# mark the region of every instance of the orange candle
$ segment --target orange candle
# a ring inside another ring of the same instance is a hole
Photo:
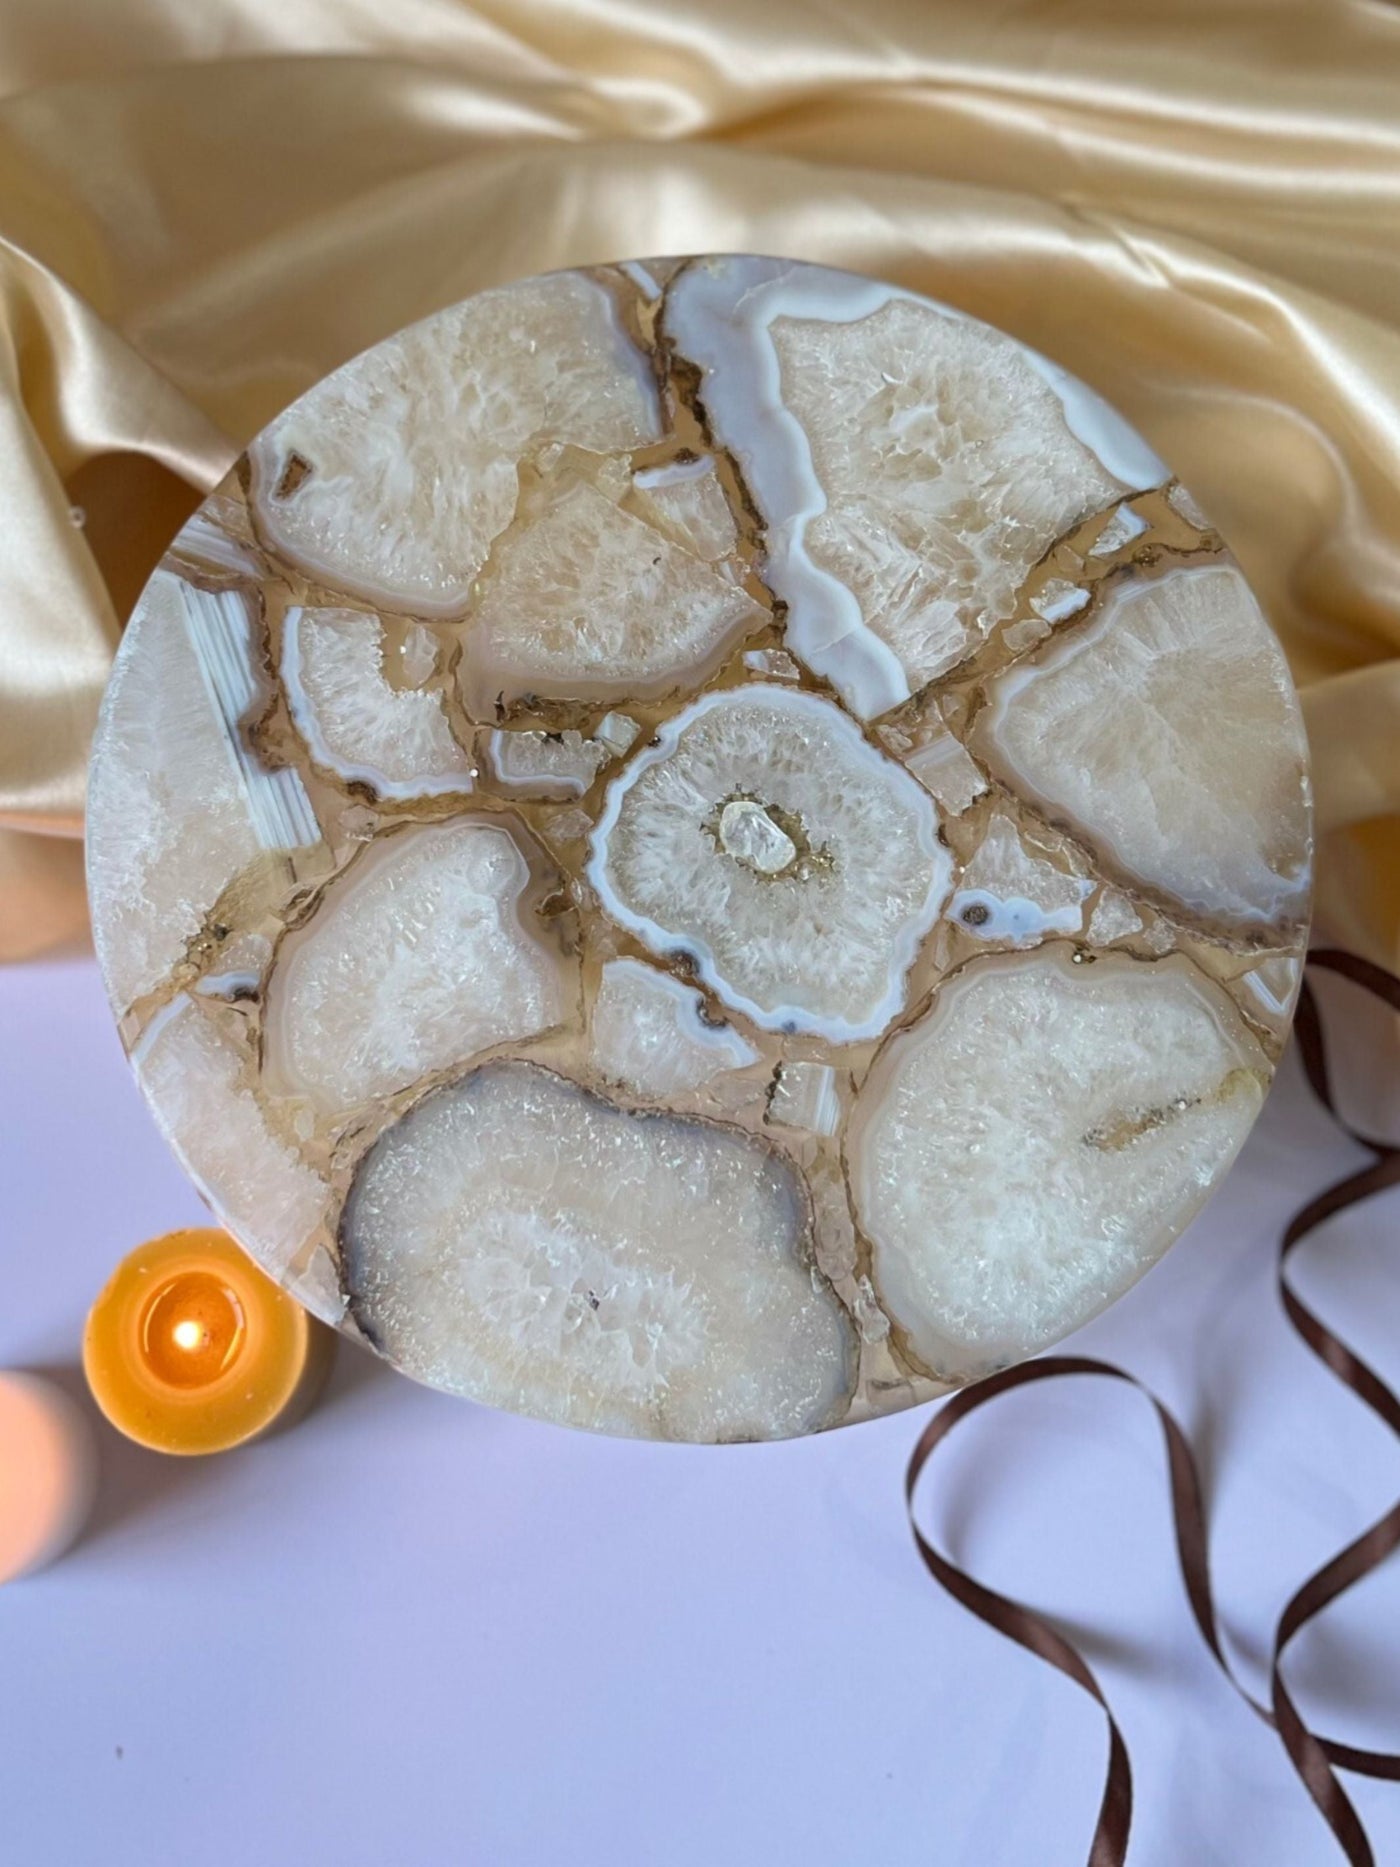
[[[63,1389],[39,1375],[0,1370],[0,1585],[29,1575],[60,1555],[75,1538],[88,1517],[95,1492],[97,1464],[94,1433],[88,1417]]]
[[[315,1399],[329,1369],[335,1336],[269,1280],[224,1231],[194,1228],[169,1234],[141,1245],[121,1263],[89,1313],[84,1338],[84,1368],[93,1396],[111,1424],[140,1444],[169,1454],[192,1455],[228,1450],[299,1417]]]

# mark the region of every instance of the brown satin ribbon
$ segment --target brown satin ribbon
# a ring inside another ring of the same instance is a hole
[[[1259,1703],[1236,1678],[1221,1642],[1209,1573],[1207,1528],[1199,1474],[1188,1440],[1172,1414],[1135,1376],[1111,1364],[1080,1356],[1052,1356],[1002,1372],[944,1402],[918,1440],[906,1473],[906,1499],[916,1545],[928,1571],[953,1597],[990,1626],[1065,1673],[1100,1704],[1109,1726],[1109,1761],[1105,1789],[1088,1858],[1089,1867],[1124,1867],[1133,1813],[1130,1756],[1104,1692],[1082,1655],[1041,1616],[970,1577],[936,1549],[920,1528],[914,1511],[917,1485],[934,1451],[959,1422],[1010,1390],[1067,1375],[1099,1375],[1135,1388],[1151,1404],[1163,1429],[1179,1563],[1195,1624],[1222,1671],[1247,1703],[1278,1732],[1294,1768],[1319,1808],[1351,1867],[1374,1867],[1374,1855],[1362,1823],[1335,1772],[1340,1769],[1400,1782],[1400,1753],[1367,1750],[1318,1735],[1306,1726],[1280,1670],[1285,1651],[1301,1628],[1385,1559],[1400,1542],[1400,1501],[1303,1583],[1288,1602],[1275,1628],[1270,1673],[1270,1705]],[[1324,1364],[1400,1438],[1400,1398],[1305,1306],[1287,1279],[1288,1260],[1299,1242],[1336,1212],[1400,1182],[1400,1149],[1358,1131],[1337,1114],[1316,1000],[1305,982],[1294,1026],[1300,1053],[1312,1089],[1345,1133],[1375,1156],[1371,1164],[1327,1189],[1295,1215],[1281,1239],[1277,1276],[1285,1310],[1296,1331]],[[1400,978],[1346,951],[1322,950],[1310,954],[1309,964],[1342,975],[1400,1014]]]

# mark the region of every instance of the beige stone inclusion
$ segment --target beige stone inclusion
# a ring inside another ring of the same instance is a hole
[[[162,1127],[215,1210],[273,1276],[418,1379],[489,1403],[596,1430],[708,1441],[792,1436],[911,1404],[1039,1351],[1111,1302],[1160,1256],[1228,1167],[1260,1105],[1293,1010],[1309,905],[1310,818],[1303,728],[1280,650],[1223,544],[1153,452],[1085,387],[997,331],[891,286],[786,261],[653,261],[526,281],[443,312],[345,366],[274,422],[176,540],[127,629],[98,732],[91,777],[89,877],[98,950],[125,1044]]]

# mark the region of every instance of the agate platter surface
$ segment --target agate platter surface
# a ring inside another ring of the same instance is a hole
[[[124,1044],[157,1121],[220,1220],[300,1300],[423,1382],[503,1408],[605,1432],[715,1442],[802,1435],[915,1403],[1036,1353],[1103,1308],[1149,1270],[1225,1174],[1261,1106],[1296,1000],[1309,906],[1310,818],[1304,730],[1281,650],[1221,538],[1166,464],[1088,388],[1005,334],[905,290],[792,261],[716,256],[559,273],[480,294],[385,341],[316,386],[269,426],[173,542],[126,629],[96,736],[89,794],[89,880],[97,950]]]

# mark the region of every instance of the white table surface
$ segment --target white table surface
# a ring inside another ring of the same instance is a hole
[[[1086,1853],[1106,1757],[1100,1714],[1072,1685],[968,1617],[925,1577],[904,1525],[900,1478],[923,1411],[794,1445],[695,1449],[610,1441],[516,1420],[425,1392],[345,1347],[326,1402],[295,1431],[219,1460],[165,1461],[103,1432],[104,1481],[93,1531],[58,1567],[0,1592],[0,1862],[15,1867],[717,1867],[1079,1867]],[[1134,1756],[1139,1804],[1132,1867],[1319,1867],[1341,1859],[1276,1742],[1226,1686],[1194,1634],[1174,1570],[1157,1427],[1143,1402],[1096,1381],[1019,1394],[959,1430],[941,1459],[929,1515],[958,1559],[1077,1629],[1121,1716]],[[1206,1463],[1221,1610],[1255,1683],[1275,1614],[1300,1578],[1393,1499],[1400,1463],[1385,1431],[1317,1365],[1285,1324],[1271,1285],[1279,1224],[1306,1193],[1360,1159],[1315,1109],[1290,1063],[1239,1164],[1201,1222],[1129,1297],[1073,1345],[1127,1363],[1179,1410]],[[121,1254],[142,1238],[204,1217],[129,1081],[90,958],[0,969],[0,1364],[56,1370],[73,1388],[85,1307]],[[1393,1563],[1301,1637],[1290,1672],[1310,1716],[1328,1733],[1400,1748],[1400,1563]],[[1338,1330],[1400,1380],[1400,1202],[1394,1193],[1334,1222],[1306,1251],[1298,1280]],[[1400,1862],[1400,1790],[1351,1780],[1381,1862]]]

